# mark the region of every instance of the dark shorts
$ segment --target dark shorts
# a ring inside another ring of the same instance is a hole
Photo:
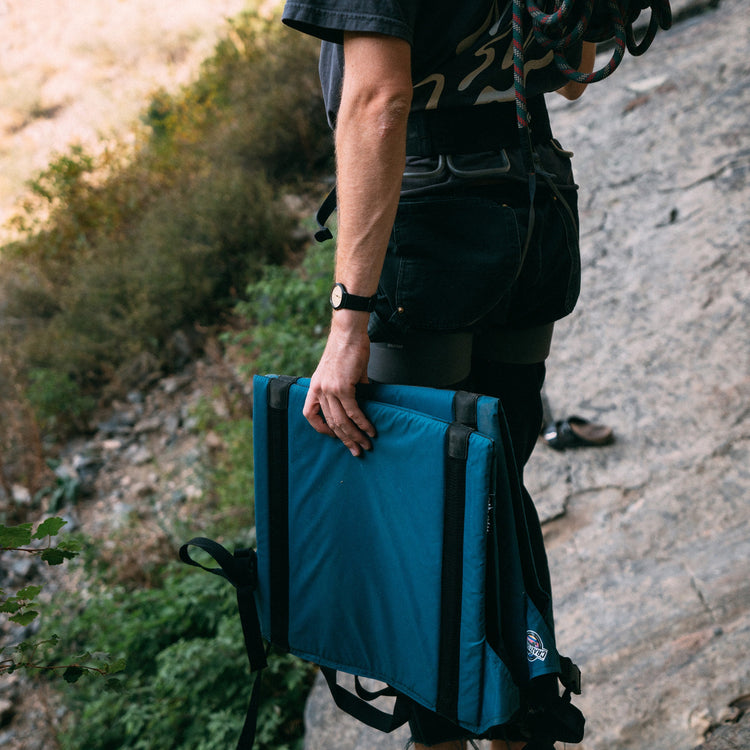
[[[578,237],[577,188],[573,180],[568,157],[550,147],[548,160],[559,172],[551,175],[551,184],[539,176],[531,214],[528,184],[511,176],[482,179],[461,179],[451,173],[447,182],[431,176],[432,187],[402,194],[379,285],[379,300],[370,322],[371,341],[396,343],[410,331],[470,331],[476,333],[525,330],[548,325],[573,311],[580,288],[580,262]],[[514,162],[505,149],[493,158]]]

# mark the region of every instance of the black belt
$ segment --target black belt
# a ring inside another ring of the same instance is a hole
[[[516,147],[519,143],[519,135],[516,117],[516,106],[514,101],[479,105],[469,108],[416,111],[410,114],[407,127],[406,153],[410,156],[436,156],[442,154],[475,153]],[[540,95],[528,99],[532,143],[540,143],[550,140],[552,135],[544,98]]]

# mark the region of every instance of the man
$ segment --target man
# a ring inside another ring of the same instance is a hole
[[[524,160],[516,125],[509,4],[494,0],[470,0],[460,4],[419,0],[288,0],[283,17],[286,24],[322,39],[321,75],[329,119],[336,132],[338,231],[332,322],[326,348],[311,382],[303,414],[317,431],[340,439],[355,457],[372,448],[376,430],[355,400],[355,385],[368,380],[463,388],[502,398],[520,474],[534,447],[542,418],[540,393],[553,322],[571,311],[578,292],[579,268],[575,187],[567,154],[552,139],[541,92],[556,90],[575,99],[585,86],[565,82],[550,64],[552,55],[528,41],[525,52],[534,157],[538,170],[546,175],[531,200],[528,187],[528,160]],[[462,748],[468,733],[415,704],[410,723],[416,747]],[[523,748],[525,744],[501,729],[492,743],[493,750]],[[593,45],[584,44],[579,69],[589,71],[593,66]],[[535,528],[536,546],[544,556],[540,528]]]

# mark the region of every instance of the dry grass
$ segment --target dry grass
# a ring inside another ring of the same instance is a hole
[[[128,137],[151,93],[161,86],[173,91],[193,77],[202,60],[210,54],[220,32],[226,28],[226,19],[257,3],[251,0],[53,0],[0,0],[0,225],[5,221],[25,191],[25,182],[49,163],[50,157],[76,142],[92,149],[110,137]]]

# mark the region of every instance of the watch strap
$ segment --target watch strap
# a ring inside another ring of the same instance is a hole
[[[346,289],[342,283],[338,282],[333,286],[330,299],[331,305],[335,310],[346,309],[367,312],[373,312],[378,295],[367,297],[351,294]]]

